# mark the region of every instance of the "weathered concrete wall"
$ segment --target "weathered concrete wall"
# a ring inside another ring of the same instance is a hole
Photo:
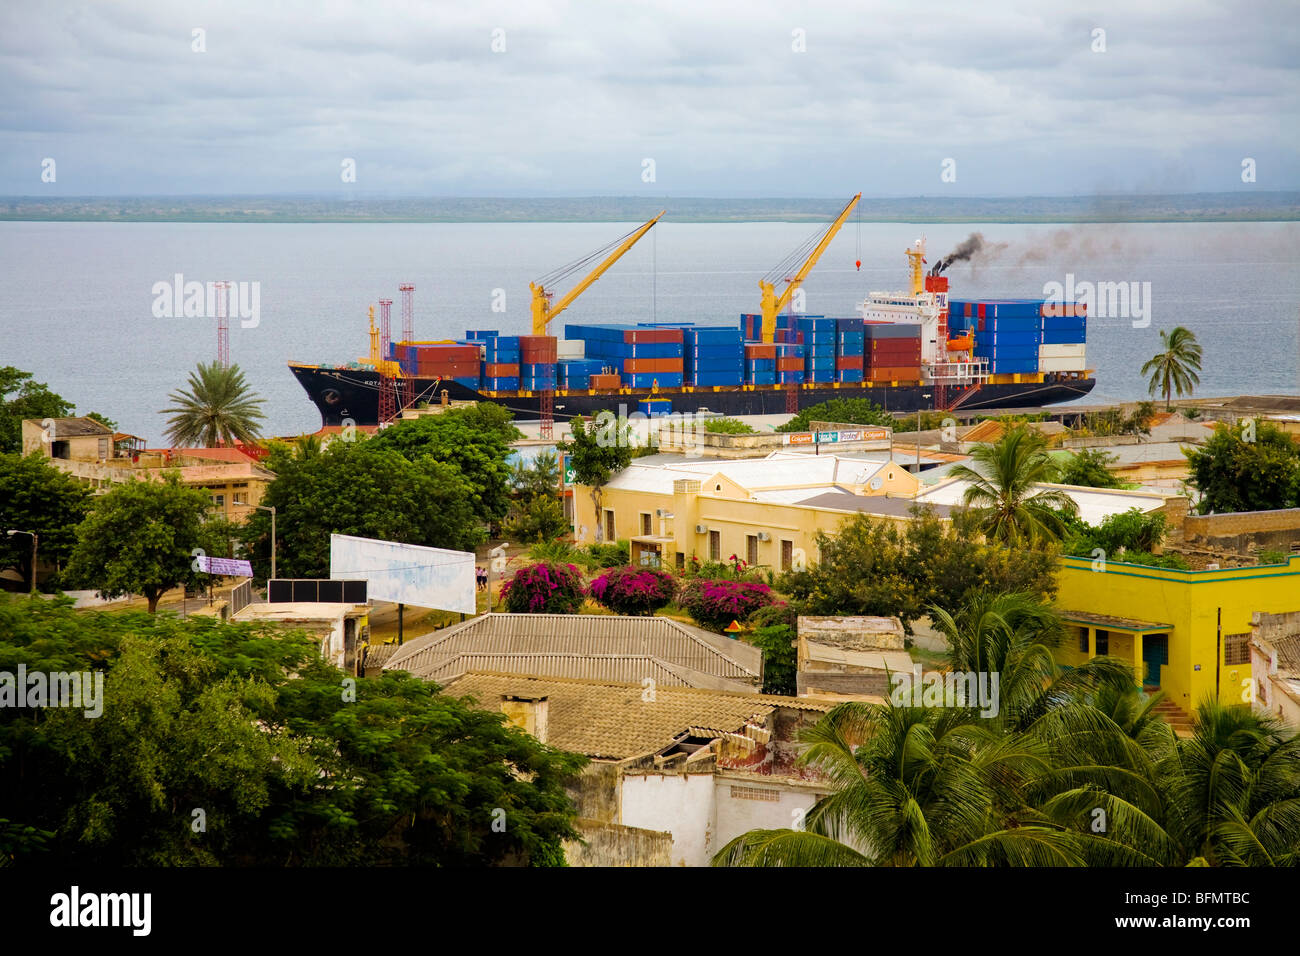
[[[664,867],[672,865],[672,834],[665,831],[656,831],[591,820],[580,819],[574,822],[582,841],[569,841],[564,844],[566,860],[571,867]]]
[[[569,787],[569,794],[576,804],[578,816],[594,823],[619,823],[619,768],[617,764],[593,762],[585,768],[574,785]]]
[[[901,622],[895,618],[856,616],[837,616],[831,617],[799,616],[797,620],[797,631],[800,638],[820,644],[828,644],[852,650],[884,649],[903,650],[905,635]]]
[[[889,680],[886,671],[862,671],[850,673],[838,673],[803,670],[797,674],[797,692],[799,696],[821,693],[844,695],[862,695],[885,698],[889,697]]]
[[[626,826],[655,830],[670,830],[672,834],[672,866],[706,866],[718,848],[716,836],[714,778],[713,773],[669,773],[626,774],[622,779],[622,823]]]
[[[1208,515],[1186,515],[1182,523],[1183,540],[1188,546],[1235,552],[1243,554],[1261,549],[1289,552],[1295,546],[1300,546],[1300,509],[1279,509],[1279,510]]]

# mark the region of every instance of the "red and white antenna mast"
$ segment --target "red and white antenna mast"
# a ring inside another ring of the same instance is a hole
[[[411,283],[404,283],[399,286],[399,291],[402,295],[402,318],[403,328],[401,341],[408,342],[414,340],[413,321],[413,293],[416,287]]]
[[[217,326],[217,362],[221,368],[228,368],[230,364],[228,308],[228,291],[230,283],[226,281],[218,281],[214,283]]]

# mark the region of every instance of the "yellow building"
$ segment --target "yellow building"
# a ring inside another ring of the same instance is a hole
[[[1103,653],[1130,661],[1146,687],[1162,689],[1170,701],[1188,714],[1204,699],[1217,697],[1224,705],[1250,702],[1252,616],[1258,612],[1277,614],[1300,610],[1300,556],[1292,556],[1287,564],[1198,571],[1181,571],[1115,562],[1064,558],[1056,604],[1069,627],[1070,637],[1057,656],[1063,664],[1074,665]]]
[[[817,560],[815,537],[819,531],[833,533],[847,516],[858,510],[904,522],[919,480],[900,463],[825,455],[777,453],[759,459],[682,461],[661,464],[635,460],[602,488],[601,515],[596,515],[590,487],[574,487],[576,537],[579,543],[594,543],[598,526],[605,541],[630,540],[633,562],[681,566],[693,556],[702,561],[727,561],[733,554],[749,563],[780,571]]]

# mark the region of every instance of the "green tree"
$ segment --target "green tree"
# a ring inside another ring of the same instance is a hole
[[[1167,411],[1171,406],[1171,394],[1176,391],[1179,396],[1192,394],[1194,386],[1199,383],[1198,373],[1201,369],[1202,349],[1193,333],[1185,327],[1179,326],[1170,331],[1160,330],[1162,350],[1142,366],[1141,373],[1149,376],[1149,394],[1154,395],[1163,394]]]
[[[268,461],[276,476],[268,488],[261,504],[276,508],[277,572],[286,577],[328,577],[330,573],[330,535],[334,533],[457,550],[471,550],[484,539],[484,530],[472,507],[472,490],[455,466],[425,457],[415,463],[372,439],[354,442],[334,441],[317,457],[299,458],[289,449],[274,447]],[[269,573],[271,521],[268,511],[254,511],[245,526],[244,538],[258,577]]]
[[[604,413],[588,426],[580,415],[571,420],[571,440],[557,444],[557,449],[561,455],[568,455],[575,474],[575,483],[589,488],[594,509],[595,535],[597,544],[604,541],[603,499],[602,490],[613,474],[627,467],[633,456],[633,442],[627,420]]]
[[[971,452],[976,468],[959,465],[950,470],[950,476],[969,482],[963,498],[964,504],[979,516],[982,532],[989,538],[1011,546],[1026,545],[1032,546],[1058,541],[1065,528],[1058,511],[1074,513],[1078,508],[1066,492],[1056,489],[1038,489],[1039,485],[1056,477],[1057,468],[1045,451],[1046,441],[1041,435],[1023,426],[1008,429],[996,444],[978,446]]]
[[[512,498],[507,516],[501,525],[503,534],[526,543],[544,542],[570,533],[570,521],[565,517],[563,503],[559,494],[560,466],[557,457],[549,452],[541,452],[530,463],[518,458],[511,467],[510,482]]]
[[[777,432],[799,432],[808,431],[810,422],[815,421],[869,425],[894,428],[899,424],[891,414],[867,399],[853,398],[849,399],[834,399],[803,409],[788,422],[777,428]]]
[[[159,481],[134,480],[118,485],[95,501],[90,513],[77,529],[77,539],[67,566],[66,577],[111,597],[134,593],[147,597],[149,613],[155,613],[160,595],[192,578],[192,549],[201,546],[203,522],[211,502],[204,492],[183,486],[174,471]]]
[[[21,424],[24,419],[65,418],[73,412],[73,405],[49,389],[45,384],[35,382],[31,373],[25,372],[11,366],[0,368],[0,453],[16,453],[21,451]]]
[[[258,441],[260,424],[264,418],[261,399],[256,397],[237,365],[223,367],[215,360],[208,364],[200,363],[189,376],[188,389],[175,392],[169,396],[173,404],[162,411],[170,416],[165,434],[169,441],[178,446],[214,447],[219,444],[252,443]]]
[[[1201,493],[1198,509],[1202,514],[1281,509],[1300,506],[1300,446],[1286,433],[1267,423],[1255,426],[1253,422],[1245,422],[1236,427],[1220,424],[1203,447],[1183,450],[1189,462],[1189,485]]]
[[[753,434],[757,431],[748,424],[737,419],[725,418],[711,418],[705,421],[705,430],[710,433],[729,434]]]
[[[470,503],[476,515],[483,524],[496,524],[504,517],[509,506],[511,469],[507,462],[511,443],[523,436],[512,424],[510,410],[492,403],[482,404],[398,422],[368,440],[379,447],[395,450],[414,463],[429,459],[456,467],[470,488]]]
[[[1087,487],[1108,488],[1122,488],[1126,485],[1109,469],[1118,461],[1118,457],[1099,449],[1081,449],[1059,466],[1059,474],[1058,481],[1063,484]]]
[[[931,509],[914,508],[910,522],[901,527],[895,522],[862,514],[847,517],[835,534],[818,536],[819,564],[783,575],[779,587],[791,596],[801,613],[820,615],[878,615],[899,617],[908,629],[933,604],[949,608],[959,607],[981,591],[1027,591],[1046,600],[1056,592],[1056,556],[1049,551],[1006,547],[994,541],[981,541],[971,516],[955,511],[950,522],[941,521]]]
[[[315,639],[282,627],[127,613],[78,613],[65,602],[0,599],[0,669],[23,663],[31,670],[96,671],[104,675],[103,714],[91,721],[74,709],[0,709],[0,819],[0,845],[17,842],[21,863],[47,858],[82,866],[197,865],[472,866],[553,862],[562,859],[561,841],[574,838],[574,808],[564,789],[586,760],[545,746],[510,725],[492,708],[480,709],[400,672],[345,684],[346,674],[321,659]],[[17,828],[46,834],[44,841],[6,835]]]
[[[0,454],[0,567],[16,569],[24,580],[30,579],[31,541],[27,535],[8,536],[4,533],[10,529],[35,532],[39,537],[38,560],[53,562],[56,568],[66,564],[76,540],[76,528],[84,518],[90,506],[90,491],[74,478],[50,466],[41,455]]]

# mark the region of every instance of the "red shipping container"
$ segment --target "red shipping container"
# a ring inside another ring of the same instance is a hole
[[[453,345],[426,345],[413,347],[414,354],[418,362],[453,362],[477,360],[482,355],[478,346]]]
[[[842,356],[836,359],[836,368],[841,371],[848,370],[859,370],[863,369],[863,356]]]
[[[646,329],[633,329],[624,331],[624,343],[674,343],[683,342],[683,330],[679,328],[675,329],[667,329],[650,328]]]
[[[620,375],[616,373],[593,373],[590,377],[590,388],[597,389],[616,388],[620,387],[621,379]]]
[[[484,368],[484,375],[491,378],[508,377],[517,377],[520,373],[520,364],[485,363]]]
[[[787,357],[783,358],[778,358],[776,367],[778,371],[800,371],[804,370],[804,359],[801,357]]]
[[[775,359],[777,356],[777,351],[774,343],[746,343],[744,347],[744,355],[747,360]]]
[[[874,382],[907,381],[915,381],[920,379],[921,373],[919,366],[902,366],[900,367],[888,367],[872,368],[869,373],[868,380]]]
[[[982,319],[982,318],[986,317],[986,304],[982,302],[977,304],[977,316]]]

